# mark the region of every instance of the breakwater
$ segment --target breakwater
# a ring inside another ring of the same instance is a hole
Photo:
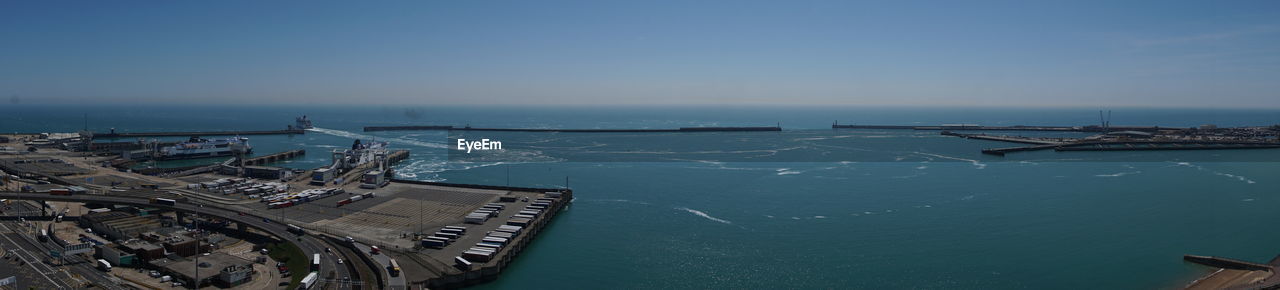
[[[487,128],[465,127],[441,126],[371,126],[362,128],[364,132],[385,131],[415,131],[430,130],[453,131],[486,131],[509,132],[556,132],[579,133],[662,133],[685,132],[730,132],[753,131],[781,131],[781,126],[763,127],[684,127],[673,129],[552,129],[530,128]]]
[[[93,138],[119,138],[142,137],[179,137],[202,136],[225,136],[248,135],[278,135],[301,134],[305,134],[306,130],[296,129],[287,129],[285,130],[255,130],[233,131],[195,131],[173,132],[118,132],[112,131],[104,133],[93,133]]]
[[[1094,125],[1084,126],[1028,126],[1024,125],[1004,126],[987,126],[968,124],[950,124],[921,126],[907,125],[844,125],[833,123],[832,129],[883,129],[906,130],[929,130],[933,131],[944,130],[967,131],[1042,131],[1065,132],[1098,132],[1121,131],[1132,131],[1153,132],[1163,130],[1173,130],[1190,129],[1185,128],[1150,126],[1108,126],[1106,127]]]

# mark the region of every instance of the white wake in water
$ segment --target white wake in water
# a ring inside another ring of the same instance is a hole
[[[440,149],[449,149],[448,145],[441,143],[435,143],[413,140],[398,138],[390,138],[386,137],[380,138],[374,136],[339,130],[320,128],[313,128],[307,130],[314,132],[353,139],[372,140],[376,139],[392,143]]]
[[[969,162],[979,169],[984,169],[988,165],[973,159],[968,159],[935,154],[919,152],[912,152],[920,155],[930,156],[939,158],[955,160],[960,161],[965,161]]]
[[[1256,182],[1244,176],[1221,172],[1216,171],[1205,168],[1199,165],[1195,165],[1188,162],[1178,162],[1174,165],[1194,168],[1198,170],[1207,172],[1211,173],[1215,175],[1222,176],[1238,180],[1245,183],[1250,184],[1255,184]]]
[[[1119,177],[1127,175],[1138,174],[1142,172],[1140,171],[1134,171],[1132,172],[1123,172],[1111,174],[1104,174],[1094,175],[1097,177]]]
[[[733,224],[732,222],[722,219],[717,218],[709,215],[701,211],[687,208],[683,207],[677,207],[676,210],[682,210],[701,217],[714,221],[726,224]]]

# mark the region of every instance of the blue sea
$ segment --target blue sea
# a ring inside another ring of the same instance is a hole
[[[947,137],[930,131],[830,129],[831,124],[927,125],[953,123],[992,125],[1092,125],[1100,122],[1097,108],[746,107],[742,106],[622,107],[240,106],[64,106],[0,104],[0,132],[142,131],[243,130],[283,130],[297,116],[308,115],[318,128],[301,136],[248,136],[258,155],[299,148],[318,153],[349,146],[356,139],[375,139],[412,151],[411,158],[395,166],[401,179],[539,187],[572,187],[578,199],[496,281],[477,288],[723,288],[746,289],[789,288],[1066,288],[1119,289],[1180,287],[1212,269],[1182,262],[1183,254],[1213,255],[1264,262],[1280,253],[1280,232],[1268,230],[1280,216],[1279,150],[1144,152],[1035,152],[998,157],[980,154],[979,149],[1017,145]],[[362,132],[362,126],[411,125],[541,128],[666,128],[708,126],[771,126],[781,124],[783,132],[620,134],[546,133],[492,134],[512,153],[490,159],[469,159],[446,152],[452,145],[449,133],[436,131]],[[1280,122],[1280,110],[1157,109],[1119,108],[1112,113],[1112,125],[1155,125],[1172,127],[1273,125]],[[327,153],[274,165],[307,169],[328,163]],[[156,166],[191,165],[186,161]]]

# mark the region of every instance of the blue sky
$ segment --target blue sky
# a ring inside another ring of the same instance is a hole
[[[1274,1],[617,1],[420,1],[368,3],[349,1],[3,1],[0,10],[0,96],[24,103],[209,103],[538,104],[606,105],[663,104],[1046,106],[1280,107],[1280,2]]]

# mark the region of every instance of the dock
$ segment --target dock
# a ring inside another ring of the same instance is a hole
[[[941,135],[960,137],[968,139],[974,139],[1006,142],[1039,145],[1060,145],[1068,143],[1061,138],[1033,138],[1025,137],[1005,136],[978,134],[962,134],[949,131],[942,131]]]
[[[763,127],[684,127],[673,129],[554,129],[532,128],[488,128],[466,127],[442,126],[371,126],[362,128],[364,132],[385,131],[483,131],[506,132],[552,132],[575,133],[668,133],[691,132],[733,132],[756,131],[781,131],[781,126]]]
[[[919,126],[891,125],[847,125],[833,124],[832,129],[882,129],[905,130],[954,130],[995,131],[1049,131],[1072,132],[1086,132],[1087,127],[1075,126],[991,126],[967,125],[941,125]]]
[[[574,198],[574,190],[561,188],[534,188],[431,182],[394,179],[390,181],[395,183],[487,190],[507,191],[505,196],[515,199],[514,193],[531,194],[530,198],[544,198],[555,200],[542,213],[530,221],[521,233],[503,246],[490,261],[474,261],[474,266],[469,269],[456,268],[450,258],[472,245],[460,240],[445,249],[432,251],[431,257],[423,260],[418,263],[441,266],[424,279],[414,279],[411,284],[433,289],[454,289],[494,280],[530,245],[555,218],[558,214],[565,210]],[[506,224],[519,207],[526,206],[526,202],[519,201],[499,202],[509,206],[499,218],[495,218],[486,225],[468,225],[468,231],[476,231],[472,235],[483,235],[482,229],[496,227],[494,224]],[[549,193],[559,193],[559,196],[550,196]],[[409,256],[415,259],[422,259],[423,257]]]
[[[1217,150],[1240,149],[1267,149],[1280,148],[1280,142],[1273,139],[1240,139],[1214,140],[1176,139],[1163,136],[1157,139],[1155,135],[1147,134],[1140,138],[1123,137],[1115,138],[1101,138],[1110,134],[1094,136],[1087,138],[1050,138],[957,133],[950,131],[942,131],[941,135],[983,140],[1028,144],[1032,146],[981,149],[983,154],[1003,156],[1008,153],[1051,149],[1058,151],[1143,151],[1170,150]]]
[[[125,138],[148,137],[180,137],[203,136],[227,136],[250,135],[282,135],[305,134],[306,130],[296,129],[288,129],[284,130],[255,130],[233,131],[196,131],[174,132],[118,132],[112,131],[104,133],[93,133],[93,138]]]
[[[302,156],[306,154],[305,150],[298,149],[261,156],[246,159],[244,164],[247,166],[255,166],[273,163]]]

